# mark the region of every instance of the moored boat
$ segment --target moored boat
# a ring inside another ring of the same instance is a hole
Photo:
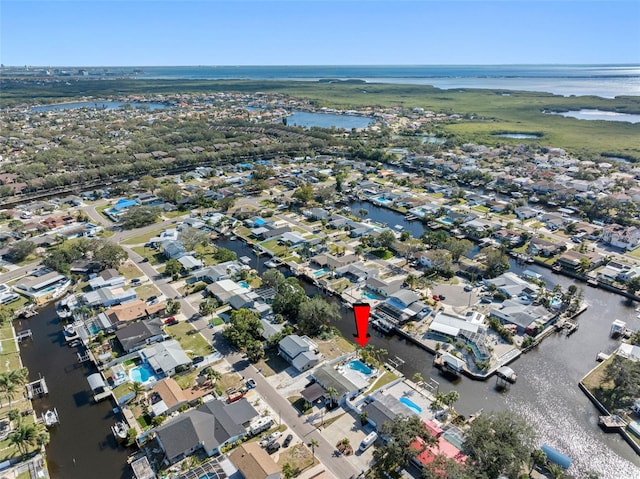
[[[123,421],[117,421],[111,428],[112,432],[117,441],[121,441],[126,439],[128,434],[128,428],[127,424]]]

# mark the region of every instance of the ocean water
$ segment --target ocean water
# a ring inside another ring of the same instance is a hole
[[[135,70],[137,78],[162,79],[211,79],[222,80],[229,79],[317,81],[322,79],[351,80],[356,79],[371,83],[413,84],[430,85],[444,89],[467,88],[479,88],[546,92],[566,96],[592,95],[609,98],[625,95],[640,96],[640,65],[494,65],[416,66],[216,66],[111,68],[112,72],[130,74]]]

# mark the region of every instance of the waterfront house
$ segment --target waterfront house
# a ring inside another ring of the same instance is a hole
[[[604,258],[599,254],[594,252],[580,253],[574,250],[570,250],[565,252],[557,259],[556,264],[567,270],[576,272],[580,271],[583,273],[587,271],[582,271],[583,267],[582,263],[586,260],[588,267],[587,269],[590,270],[599,266],[603,263]]]
[[[166,241],[162,241],[160,245],[162,252],[167,259],[177,259],[188,254],[184,245],[181,241],[175,240],[170,240]]]
[[[171,378],[165,378],[155,384],[150,392],[151,412],[153,416],[169,415],[176,411],[182,406],[188,403],[187,398],[184,392],[175,380]]]
[[[222,304],[228,303],[231,297],[240,294],[244,294],[248,292],[248,289],[237,283],[229,279],[223,279],[207,286],[206,290],[209,295],[217,299]]]
[[[496,318],[503,324],[510,324],[515,326],[518,334],[529,334],[533,336],[539,332],[538,329],[548,323],[555,315],[543,307],[530,304],[525,304],[515,300],[507,300],[502,303],[493,307],[489,313],[490,316]]]
[[[163,321],[159,318],[156,318],[137,322],[126,326],[115,333],[116,337],[125,353],[129,353],[137,350],[145,346],[154,342],[162,341],[166,335],[163,329]]]
[[[393,423],[397,415],[409,416],[416,413],[404,404],[395,396],[387,394],[381,391],[376,391],[365,399],[365,404],[361,410],[367,414],[367,421],[379,432],[382,426],[386,422]]]
[[[437,445],[425,445],[423,440],[417,436],[416,440],[410,446],[421,452],[412,458],[411,462],[420,469],[428,466],[433,463],[440,457],[444,457],[459,464],[463,464],[466,462],[467,456],[463,453],[458,448],[448,441],[441,435],[437,435]]]
[[[137,293],[133,288],[125,289],[121,286],[112,286],[110,287],[103,287],[97,290],[88,292],[81,296],[82,301],[86,304],[93,307],[103,307],[107,308],[116,305],[125,303],[137,299]]]
[[[332,397],[337,403],[341,403],[346,397],[350,397],[360,392],[361,392],[360,388],[339,371],[336,369],[334,364],[323,364],[315,369],[311,375],[325,390],[335,389],[336,393]],[[364,390],[368,385],[363,388]]]
[[[637,248],[640,244],[640,228],[633,226],[623,226],[616,224],[606,226],[603,230],[602,235],[603,242],[612,246],[629,251]]]
[[[165,454],[165,462],[170,465],[178,462],[197,451],[201,450],[209,457],[220,453],[222,447],[244,437],[247,432],[247,428],[253,419],[258,416],[257,412],[245,398],[230,404],[215,400],[205,402],[197,408],[186,412],[168,420],[155,430],[158,442]]]
[[[504,295],[508,298],[513,297],[521,297],[525,296],[531,299],[535,298],[540,288],[538,285],[531,283],[512,272],[507,272],[495,278],[491,279],[485,279],[484,283],[487,287],[494,286],[496,290]]]
[[[331,270],[335,270],[342,267],[359,261],[359,257],[354,254],[350,254],[342,256],[336,256],[329,253],[323,253],[312,257],[310,260],[310,263],[315,264],[323,268],[327,268]]]
[[[318,348],[316,343],[306,336],[300,336],[293,334],[283,338],[278,345],[280,355],[299,372],[303,372],[313,367],[319,363],[321,359],[317,352]]]
[[[385,280],[375,277],[368,277],[365,282],[366,288],[386,298],[399,291],[400,291],[405,280],[401,279],[397,279],[389,281]]]
[[[203,266],[202,260],[196,258],[189,254],[179,257],[178,259],[184,270],[189,271],[194,270]]]
[[[239,273],[243,269],[243,265],[236,261],[228,261],[197,270],[193,272],[193,278],[196,280],[200,280],[209,283],[214,283],[223,280],[229,279]]]
[[[100,320],[105,324],[110,323],[113,329],[120,327],[128,323],[139,319],[152,317],[160,314],[164,312],[166,306],[164,302],[160,302],[152,305],[147,305],[143,300],[135,300],[119,305],[113,306],[102,313],[99,313],[98,318],[104,317],[108,321]]]
[[[429,307],[421,301],[419,295],[413,291],[408,289],[401,289],[393,294],[383,302],[379,303],[374,310],[374,316],[389,322],[395,325],[401,325],[411,320],[420,320],[427,316],[431,311]]]
[[[125,285],[125,280],[124,276],[120,275],[115,269],[110,268],[103,271],[97,276],[89,280],[89,285],[93,291],[106,287],[121,287]]]
[[[229,457],[231,461],[241,474],[244,479],[281,479],[281,469],[271,456],[264,449],[259,446],[258,442],[248,442],[241,445],[234,450]]]
[[[305,210],[302,214],[306,217],[311,221],[326,220],[330,217],[330,213],[326,210],[322,208],[310,208],[312,209]]]
[[[550,257],[561,253],[566,250],[566,244],[557,242],[537,237],[533,237],[529,242],[527,246],[527,253],[536,256]]]
[[[186,354],[178,342],[172,339],[149,346],[139,352],[141,358],[147,361],[154,371],[160,375],[169,377],[175,374],[177,368],[191,365],[192,361]]]
[[[35,272],[19,281],[13,288],[16,292],[31,298],[38,304],[44,303],[50,299],[58,296],[71,284],[71,280],[65,276],[53,271],[42,269]]]

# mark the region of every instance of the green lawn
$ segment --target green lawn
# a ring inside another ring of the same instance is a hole
[[[129,280],[133,278],[137,278],[143,276],[143,275],[139,268],[131,262],[126,262],[119,266],[118,270],[121,275],[125,277],[125,279]]]
[[[135,290],[137,295],[139,299],[143,300],[147,300],[150,296],[159,296],[160,292],[154,285],[150,284],[146,284],[135,288]]]
[[[187,354],[191,356],[206,355],[212,353],[212,348],[207,341],[190,323],[184,322],[180,322],[180,323],[167,327],[168,333],[178,341]]]
[[[162,263],[167,259],[163,255],[156,250],[151,248],[147,248],[143,246],[135,246],[131,249],[141,256],[148,259],[151,265],[157,265]]]
[[[393,373],[389,371],[385,371],[382,376],[379,377],[374,384],[370,390],[370,391],[374,391],[391,382],[399,378],[398,377],[398,376]]]
[[[138,244],[146,243],[152,238],[158,236],[167,228],[159,228],[143,234],[129,238],[121,242],[121,244],[131,245]]]

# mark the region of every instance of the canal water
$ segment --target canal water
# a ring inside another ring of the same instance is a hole
[[[90,363],[79,363],[75,348],[69,348],[65,343],[54,306],[48,306],[37,315],[29,319],[16,321],[15,330],[32,329],[34,341],[24,341],[20,346],[23,363],[29,370],[30,380],[35,380],[41,375],[46,379],[49,390],[49,396],[34,400],[34,409],[38,415],[50,408],[56,408],[61,422],[50,430],[51,440],[47,450],[48,468],[53,479],[84,479],[88,478],[103,479],[131,479],[131,469],[127,464],[128,450],[116,443],[109,427],[115,423],[112,403],[107,400],[97,404],[93,402],[92,395],[86,377],[96,371]]]
[[[576,282],[582,290],[589,307],[579,318],[580,328],[571,336],[551,335],[539,347],[522,356],[511,365],[518,375],[518,382],[505,392],[495,390],[495,380],[475,381],[465,377],[452,381],[433,366],[433,356],[420,348],[396,336],[382,336],[372,331],[371,345],[388,350],[390,358],[398,357],[406,361],[400,370],[409,378],[418,371],[425,378],[431,377],[440,384],[440,391],[446,392],[455,389],[460,393],[460,399],[455,405],[456,410],[467,416],[483,408],[484,412],[510,410],[523,416],[536,428],[540,444],[551,445],[575,459],[570,471],[577,478],[585,477],[589,471],[597,471],[602,479],[640,479],[640,458],[618,434],[605,434],[597,425],[599,412],[578,388],[578,381],[597,364],[595,359],[598,352],[612,352],[619,343],[609,338],[610,324],[615,319],[623,319],[631,328],[640,328],[637,312],[620,296]],[[367,209],[372,220],[392,225],[401,224],[418,237],[424,229],[420,222],[406,222],[403,215],[366,203],[355,203],[350,206],[356,211],[361,208]],[[221,240],[218,244],[234,251],[240,256],[252,257],[252,266],[263,273],[266,257],[256,258],[252,249],[239,240],[235,241]],[[572,280],[535,265],[520,266],[512,261],[512,270],[518,273],[525,269],[535,270],[551,285],[558,284],[565,288],[572,284]],[[342,308],[342,320],[335,325],[347,339],[352,340],[355,330],[353,314],[349,308]],[[309,295],[324,294],[309,282],[303,282],[305,289]]]

